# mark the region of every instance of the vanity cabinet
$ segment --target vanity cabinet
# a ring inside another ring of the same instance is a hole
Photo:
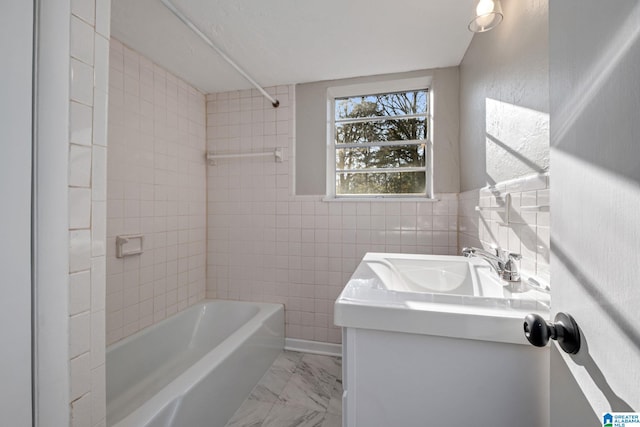
[[[479,261],[459,257],[395,254],[367,254],[335,303],[335,323],[343,330],[343,427],[434,427],[438,426],[519,427],[549,427],[549,348],[532,347],[523,336],[523,320],[527,313],[535,312],[548,319],[548,297],[533,291],[508,289]],[[445,283],[438,285],[447,292],[437,292],[435,285],[426,282],[437,276],[444,277]],[[468,271],[461,280],[460,263],[467,263]],[[416,292],[419,283],[429,292]],[[455,272],[449,279],[445,274]]]

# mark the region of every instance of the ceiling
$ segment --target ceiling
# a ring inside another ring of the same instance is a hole
[[[473,0],[173,0],[174,4],[251,76],[263,86],[298,83],[459,65],[472,37],[466,26],[474,6]],[[158,0],[112,0],[111,32],[113,36],[206,93],[210,93],[251,88],[249,83],[179,20]]]

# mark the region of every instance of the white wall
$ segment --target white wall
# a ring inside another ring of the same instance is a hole
[[[548,82],[548,8],[546,0],[507,0],[502,2],[505,19],[499,26],[488,32],[475,35],[460,65],[460,168],[462,192],[460,196],[460,246],[498,246],[523,255],[520,267],[523,272],[548,282],[550,278],[549,263],[550,232],[548,158],[549,149]],[[507,216],[505,212],[475,211],[476,206],[491,207],[504,206],[508,194],[513,202],[509,214],[510,224],[504,225]],[[543,211],[527,211],[521,206],[546,206]]]
[[[35,148],[36,165],[35,188],[36,201],[34,214],[35,232],[34,265],[36,293],[36,323],[35,327],[36,353],[36,378],[37,388],[35,413],[40,426],[69,426],[70,415],[69,406],[70,372],[69,367],[69,277],[68,202],[69,151],[70,35],[70,0],[56,0],[39,3],[38,47],[37,132]]]
[[[347,79],[316,82],[296,85],[296,142],[295,151],[296,159],[295,194],[300,195],[326,195],[326,160],[327,127],[326,123],[327,105],[327,88],[373,82],[431,76],[432,80],[433,104],[430,108],[434,118],[433,138],[434,164],[434,193],[456,193],[460,191],[459,155],[458,146],[459,112],[458,98],[459,92],[459,72],[458,67],[445,68]]]
[[[15,426],[31,426],[31,420],[31,252],[31,168],[32,134],[31,130],[32,86],[33,24],[34,8],[32,2],[11,1],[3,4],[0,19],[0,54],[5,62],[0,71],[0,158],[0,192],[3,202],[0,224],[2,272],[2,297],[0,301],[0,339],[2,343],[2,363],[0,367],[0,411],[5,424]]]
[[[106,327],[107,346],[203,299],[205,295],[206,261],[206,223],[205,96],[197,90],[112,37],[110,47],[107,242]],[[140,255],[116,258],[116,235],[144,234],[144,252]]]
[[[553,204],[551,248],[554,310],[573,314],[582,332],[583,347],[576,356],[554,352],[551,376],[552,386],[552,425],[572,426],[601,425],[601,414],[606,411],[640,411],[640,322],[638,278],[640,274],[640,222],[637,217],[640,210],[640,78],[640,1],[629,0],[606,3],[594,0],[567,0],[550,3],[551,160],[554,177],[550,195]]]
[[[548,116],[548,0],[503,0],[504,21],[490,32],[475,34],[460,66],[460,161],[461,191],[467,191],[536,173],[544,173],[549,167]]]

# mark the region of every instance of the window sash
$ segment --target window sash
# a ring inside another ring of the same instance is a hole
[[[361,173],[370,173],[368,174],[377,173],[394,173],[417,172],[426,172],[426,167],[396,167],[392,168],[372,168],[350,169],[336,169],[336,174],[341,174],[348,173],[352,174]]]
[[[372,122],[392,120],[397,120],[417,118],[421,118],[428,119],[428,111],[423,113],[400,115],[387,115],[381,116],[361,117],[345,119],[335,119],[334,122],[336,125],[341,124],[347,124],[367,122]]]
[[[397,146],[399,147],[407,145],[413,145],[417,146],[422,145],[426,145],[428,142],[427,138],[423,140],[402,140],[386,141],[355,143],[345,143],[333,144],[336,151],[341,149],[356,148],[379,147],[390,147]]]
[[[335,115],[336,102],[350,97],[341,97],[331,96],[331,90],[328,100],[328,118],[327,123],[328,127],[327,156],[328,165],[327,184],[327,195],[334,198],[364,198],[369,197],[390,199],[408,197],[414,198],[427,197],[433,197],[432,169],[433,169],[432,148],[433,144],[431,138],[432,134],[433,118],[430,114],[433,102],[431,88],[427,86],[420,89],[402,89],[395,91],[398,93],[410,91],[426,91],[428,98],[426,111],[414,114],[377,116],[343,119],[337,119]],[[355,170],[347,169],[342,170],[337,168],[336,156],[337,150],[352,148],[381,147],[405,146],[408,145],[425,145],[425,167],[420,167],[364,168]],[[425,139],[415,140],[383,141],[371,141],[359,143],[337,143],[336,138],[336,129],[338,125],[395,120],[411,119],[413,118],[424,119],[428,122]],[[411,193],[337,193],[338,175],[348,173],[353,174],[370,173],[414,173],[420,172],[425,174],[425,187],[423,192]],[[373,95],[365,93],[361,96]],[[390,91],[381,93],[395,93]]]

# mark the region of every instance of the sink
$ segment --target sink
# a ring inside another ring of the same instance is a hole
[[[342,328],[343,382],[343,425],[353,427],[385,425],[518,425],[522,427],[548,426],[548,406],[549,350],[531,346],[524,336],[523,319],[531,311],[549,319],[549,294],[524,283],[502,281],[490,265],[481,258],[409,254],[367,253],[337,299],[334,308],[334,323]],[[460,411],[460,402],[466,402],[465,411]]]
[[[410,292],[422,292],[467,295],[472,295],[474,291],[474,281],[472,277],[471,265],[466,258],[459,259],[420,259],[381,257],[381,259],[370,259],[366,261],[375,274],[381,279],[383,286],[390,290]]]
[[[334,319],[337,326],[352,327],[514,343],[527,344],[522,331],[522,319],[530,312],[536,312],[545,317],[549,316],[550,295],[529,286],[524,282],[506,282],[500,279],[491,266],[483,259],[476,257],[447,256],[411,254],[367,253],[335,303]]]
[[[522,299],[530,288],[520,282],[507,282],[500,280],[495,272],[487,262],[477,257],[423,255],[375,253],[367,253],[361,263],[363,272],[370,270],[379,281],[375,287],[397,292],[422,293],[440,295],[454,295],[476,297],[511,298]],[[354,278],[361,277],[354,274]]]

